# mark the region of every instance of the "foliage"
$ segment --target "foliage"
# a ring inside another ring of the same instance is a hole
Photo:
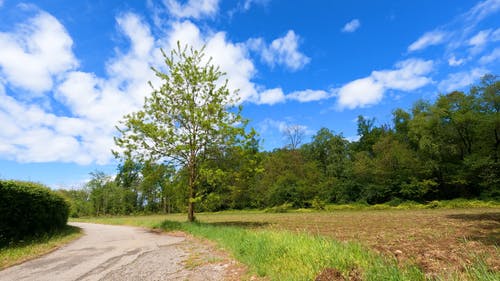
[[[299,142],[269,151],[261,151],[257,132],[252,130],[223,145],[208,146],[200,151],[196,158],[196,168],[195,193],[191,195],[189,187],[192,170],[186,165],[173,166],[148,159],[130,157],[123,159],[113,184],[111,177],[104,182],[97,179],[89,182],[81,194],[70,193],[67,197],[90,201],[72,204],[72,209],[81,215],[88,215],[89,207],[92,214],[117,214],[186,212],[186,202],[196,203],[196,211],[211,212],[233,209],[264,209],[269,211],[299,208],[330,209],[341,204],[363,208],[372,205],[376,208],[429,208],[438,202],[460,198],[500,201],[500,83],[497,76],[487,75],[467,92],[456,91],[440,95],[433,101],[418,101],[409,110],[397,109],[393,111],[392,123],[378,125],[376,120],[359,116],[358,121],[359,140],[351,141],[327,128],[321,128],[312,137],[310,142],[299,146]],[[295,127],[296,132],[303,127]],[[150,129],[152,125],[143,124]],[[289,132],[294,133],[291,126]]]
[[[0,247],[5,245],[14,241],[18,241],[27,237],[42,235],[61,228],[65,226],[69,215],[69,205],[63,197],[40,184],[29,182],[5,180],[0,180]]]
[[[188,220],[194,220],[194,204],[198,196],[201,162],[217,153],[219,149],[232,146],[245,136],[245,129],[241,124],[246,124],[240,113],[241,107],[236,109],[232,107],[237,102],[235,94],[231,94],[227,87],[227,82],[220,83],[224,74],[216,67],[212,65],[210,59],[205,59],[203,49],[198,50],[182,48],[179,43],[169,56],[162,51],[167,71],[163,72],[153,68],[156,75],[163,83],[158,89],[150,83],[153,90],[151,96],[147,97],[142,110],[130,114],[125,117],[118,129],[121,136],[115,138],[116,144],[123,149],[123,158],[127,159],[131,157],[137,159],[142,163],[149,161],[157,162],[166,161],[171,161],[175,166],[184,168],[187,172],[188,208]]]

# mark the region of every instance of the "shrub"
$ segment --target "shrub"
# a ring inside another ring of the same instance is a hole
[[[289,203],[284,203],[284,204],[272,207],[265,209],[265,212],[268,213],[285,213],[293,209],[293,204]]]
[[[11,242],[20,240],[26,237],[36,236],[56,230],[66,225],[69,213],[69,204],[65,201],[63,197],[44,186],[36,183],[10,180],[6,181],[0,180],[0,247],[5,245]]]

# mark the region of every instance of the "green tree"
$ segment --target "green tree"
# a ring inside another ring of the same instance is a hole
[[[116,183],[123,191],[123,198],[122,202],[124,214],[129,214],[135,212],[139,210],[138,199],[138,190],[141,180],[141,172],[142,166],[140,163],[136,162],[129,158],[126,158],[118,167],[118,172],[115,178]]]
[[[187,186],[188,192],[188,221],[194,221],[194,205],[197,194],[197,187],[200,173],[199,164],[220,148],[234,145],[240,139],[245,137],[245,126],[247,122],[241,117],[241,107],[234,108],[237,101],[236,94],[229,91],[227,85],[227,81],[222,81],[224,74],[204,56],[204,51],[186,47],[182,48],[178,42],[177,48],[168,55],[162,51],[167,72],[162,71],[152,68],[156,75],[164,83],[157,89],[150,83],[153,90],[152,94],[145,99],[143,109],[125,116],[118,129],[121,136],[115,138],[115,143],[122,148],[124,156],[130,155],[142,160],[161,161],[170,161],[174,166],[186,168],[188,176]]]
[[[112,178],[101,171],[96,171],[89,174],[93,177],[86,185],[86,189],[87,187],[90,191],[90,200],[92,204],[93,210],[95,215],[118,214],[123,213],[123,206],[122,202],[123,196],[122,190],[116,185],[115,181],[112,180]]]

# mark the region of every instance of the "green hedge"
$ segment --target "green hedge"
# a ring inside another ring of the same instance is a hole
[[[48,188],[38,183],[8,180],[0,180],[0,247],[5,245],[11,242],[20,240],[27,237],[35,236],[45,234],[62,227],[66,225],[69,213],[69,204],[59,195]]]

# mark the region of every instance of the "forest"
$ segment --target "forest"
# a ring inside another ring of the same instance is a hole
[[[283,206],[291,208],[321,208],[326,204],[358,202],[372,204],[388,202],[397,203],[406,201],[425,202],[458,198],[500,199],[500,82],[497,75],[485,75],[477,85],[472,86],[468,92],[455,91],[440,95],[433,101],[419,100],[408,110],[399,108],[392,111],[392,123],[377,125],[377,120],[359,116],[357,122],[359,140],[350,142],[343,135],[324,127],[316,132],[308,143],[304,143],[304,130],[299,126],[290,125],[284,134],[288,141],[286,146],[269,151],[262,151],[257,133],[253,132],[246,142],[220,149],[214,156],[202,161],[195,200],[195,211],[218,211],[232,209],[261,209]],[[188,179],[186,168],[153,161],[140,162],[125,158],[118,166],[116,176],[110,176],[98,171],[91,173],[91,179],[81,188],[58,191],[71,201],[71,216],[185,212],[188,195],[185,187]]]

